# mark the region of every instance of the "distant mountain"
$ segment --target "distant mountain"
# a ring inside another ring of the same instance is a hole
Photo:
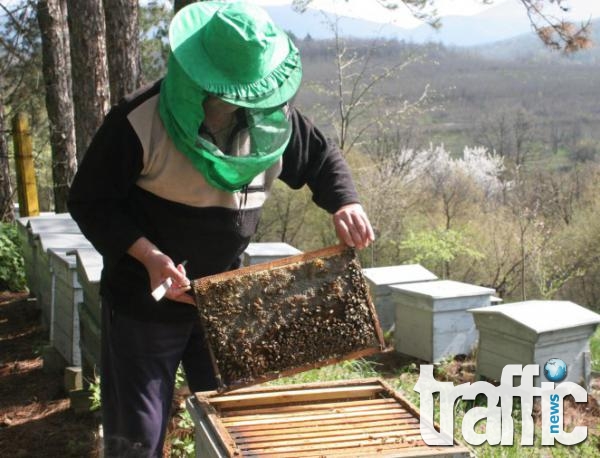
[[[600,63],[600,19],[591,21],[593,48],[578,52],[572,55],[566,56],[559,52],[551,50],[544,46],[537,36],[532,33],[518,35],[512,38],[485,45],[472,47],[471,49],[486,58],[505,60],[536,61],[537,62],[566,62],[575,63],[596,64]]]
[[[530,32],[531,28],[528,18],[523,9],[513,7],[507,4],[501,4],[474,16],[447,16],[442,18],[442,27],[437,31],[426,25],[422,25],[410,33],[410,37],[416,44],[430,41],[439,42],[451,46],[475,46],[507,39],[520,34]]]
[[[507,1],[473,16],[447,16],[442,18],[442,26],[438,31],[425,24],[414,29],[406,29],[390,24],[382,24],[360,19],[345,17],[339,17],[339,30],[343,36],[362,38],[393,38],[417,43],[438,42],[448,46],[461,46],[468,47],[485,45],[515,38],[519,43],[526,35],[530,35],[532,46],[539,44],[531,31],[531,26],[523,7]],[[290,6],[265,7],[279,26],[301,39],[309,35],[316,40],[334,36],[329,25],[335,21],[335,15],[308,8],[306,12],[301,14],[292,10]],[[512,47],[508,41],[505,45]]]
[[[323,39],[332,37],[333,35],[330,24],[335,23],[335,15],[309,8],[303,13],[298,13],[292,10],[290,6],[268,6],[264,8],[268,11],[275,23],[285,30],[292,33],[297,37],[301,39],[309,35],[314,39]],[[347,17],[339,17],[339,29],[342,35],[360,38],[372,38],[383,37],[390,38],[407,39],[410,31],[391,25],[382,24],[365,20]]]
[[[501,4],[475,16],[447,16],[442,19],[442,26],[438,31],[427,25],[423,25],[414,29],[406,29],[390,24],[382,24],[360,19],[345,17],[339,17],[339,29],[342,35],[360,38],[393,38],[417,43],[434,42],[440,42],[446,45],[459,46],[474,46],[506,39],[530,30],[529,22],[523,10],[505,4]],[[276,23],[281,27],[301,39],[308,35],[315,39],[329,38],[333,35],[330,24],[335,21],[335,15],[308,8],[306,12],[301,14],[292,10],[290,6],[274,6],[266,8]]]

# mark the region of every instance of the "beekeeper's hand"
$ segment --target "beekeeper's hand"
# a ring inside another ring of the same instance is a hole
[[[333,214],[333,220],[337,235],[340,241],[351,247],[362,249],[370,245],[375,240],[374,232],[370,222],[362,206],[356,203],[343,206]]]
[[[191,288],[190,280],[187,278],[185,268],[182,264],[176,266],[170,257],[161,252],[157,247],[144,237],[141,237],[132,244],[127,252],[143,264],[147,270],[150,280],[151,292],[155,290],[166,281],[170,284],[164,295],[168,299],[193,305],[195,304],[194,299],[187,293]]]

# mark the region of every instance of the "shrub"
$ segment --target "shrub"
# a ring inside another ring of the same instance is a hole
[[[24,261],[20,251],[17,236],[16,225],[8,223],[0,223],[0,290],[23,291],[27,288],[24,266]]]

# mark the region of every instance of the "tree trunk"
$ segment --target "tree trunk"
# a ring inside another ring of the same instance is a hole
[[[0,220],[4,222],[14,220],[14,215],[12,197],[12,188],[10,180],[10,175],[8,155],[8,143],[6,140],[6,131],[4,117],[4,105],[2,100],[0,97]]]
[[[102,0],[67,0],[71,56],[77,154],[78,161],[81,161],[95,133],[109,108],[109,97],[108,68],[106,54],[105,25]]]
[[[67,202],[69,187],[77,168],[76,144],[75,139],[75,124],[70,75],[71,64],[70,60],[69,39],[66,16],[66,0],[39,0],[37,6],[37,16],[41,34],[42,48],[42,61],[45,86],[46,106],[49,122],[52,157],[52,169],[54,202],[55,212],[67,212]]]
[[[111,103],[115,104],[125,95],[135,90],[140,84],[140,53],[138,33],[139,28],[138,21],[138,0],[103,0],[107,33],[106,38],[111,99]]]
[[[199,0],[175,0],[174,3],[174,12],[176,13],[182,8],[192,3],[194,3]]]

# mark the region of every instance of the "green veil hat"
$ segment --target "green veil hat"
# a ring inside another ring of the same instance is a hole
[[[291,135],[291,126],[282,107],[298,90],[302,74],[299,52],[286,34],[274,25],[267,13],[258,7],[242,2],[233,3],[206,1],[191,4],[181,9],[172,20],[169,30],[171,52],[166,76],[161,87],[159,109],[164,125],[177,148],[189,158],[195,166],[214,187],[231,192],[239,190],[257,175],[275,163],[283,153]],[[222,152],[213,144],[197,135],[205,116],[202,104],[210,94],[230,103],[245,108],[251,143],[250,155],[244,156],[231,156]]]

